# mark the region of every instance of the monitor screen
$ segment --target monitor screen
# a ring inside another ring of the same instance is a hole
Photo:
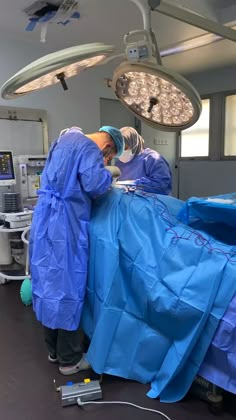
[[[12,152],[10,151],[0,151],[0,186],[5,185],[11,185],[15,183],[15,176],[13,163],[13,159]]]

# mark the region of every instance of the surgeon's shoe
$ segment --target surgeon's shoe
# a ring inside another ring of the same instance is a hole
[[[59,369],[60,373],[67,376],[67,375],[71,375],[81,371],[87,370],[91,368],[90,364],[86,361],[85,357],[87,356],[84,353],[81,359],[76,365],[72,366],[60,366]]]
[[[58,360],[56,355],[54,355],[48,354],[48,361],[51,363],[58,363]]]

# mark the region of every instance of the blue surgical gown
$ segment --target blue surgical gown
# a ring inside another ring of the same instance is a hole
[[[106,192],[112,183],[112,176],[104,167],[102,154],[96,144],[76,129],[71,129],[54,143],[50,151],[42,177],[41,189],[39,193],[39,199],[34,213],[30,238],[30,263],[32,283],[33,307],[37,318],[43,325],[52,329],[76,330],[79,326],[87,280],[87,268],[89,248],[88,239],[88,234],[91,206],[91,199]]]
[[[171,193],[172,187],[172,176],[169,164],[159,153],[146,147],[139,155],[137,155],[134,159],[127,163],[124,163],[120,161],[117,161],[116,164],[121,171],[121,176],[119,177],[119,181],[130,180],[135,180],[137,185],[143,186],[145,188],[155,192],[161,194],[167,195]]]

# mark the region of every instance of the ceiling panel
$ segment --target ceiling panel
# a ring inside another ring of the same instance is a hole
[[[45,53],[75,45],[92,42],[103,42],[117,45],[118,51],[123,51],[123,35],[129,31],[142,28],[142,20],[141,13],[135,5],[127,0],[79,0],[81,19],[63,27],[61,25],[49,24],[47,36],[47,41],[45,45],[40,44],[40,32],[39,28],[32,32],[26,32],[27,18],[22,10],[34,1],[28,0],[1,0],[0,27],[1,39],[9,37],[32,43],[42,51],[42,46]],[[172,66],[180,71],[188,72],[193,69],[201,69],[219,67],[230,64],[236,63],[236,49],[235,44],[229,41],[223,41],[216,44],[173,56],[164,59],[164,63]],[[163,48],[177,42],[203,34],[204,32],[187,24],[182,23],[174,19],[152,12],[152,25],[157,37],[159,47]],[[222,13],[232,9],[232,5],[235,5],[236,0],[182,0],[181,4],[212,19],[217,19]],[[232,20],[236,19],[236,6],[234,15],[230,14]]]

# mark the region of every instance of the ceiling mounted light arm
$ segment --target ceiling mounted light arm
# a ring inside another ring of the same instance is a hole
[[[149,31],[151,31],[151,9],[148,3],[149,2],[138,0],[129,0],[132,2],[139,8],[142,14],[144,30]]]
[[[134,34],[139,32],[140,34],[142,33],[148,37],[150,37],[150,39],[149,43],[152,43],[153,56],[156,58],[157,64],[161,65],[162,64],[161,57],[159,50],[154,32],[152,31],[151,22],[151,8],[147,0],[129,0],[132,2],[138,7],[142,14],[144,31],[133,31],[129,34]],[[126,43],[126,40],[123,41]]]
[[[156,58],[157,64],[162,65],[162,61],[160,51],[158,47],[157,40],[156,42],[156,37],[153,31],[152,30],[150,34],[151,36],[154,51],[154,55]]]
[[[156,40],[155,35],[152,31],[142,30],[135,30],[130,32],[124,36],[125,51],[127,60],[131,62],[136,62],[143,61],[154,62],[160,65],[162,65],[160,53],[158,47]]]
[[[212,33],[204,33],[204,34],[175,43],[170,45],[163,48],[160,52],[161,57],[165,57],[177,54],[199,48],[204,47],[211,44],[222,41],[224,38],[218,35],[216,35]],[[236,30],[236,26],[234,21],[234,23],[227,23],[226,26],[229,26],[235,30]]]
[[[178,74],[166,68],[162,64],[155,36],[151,29],[150,8],[148,0],[130,0],[138,6],[143,15],[144,29],[128,33],[124,38],[125,46],[125,61],[116,68],[112,80],[107,83],[112,89],[121,102],[140,119],[153,127],[168,131],[178,131],[189,127],[197,121],[201,112],[201,100],[198,94],[190,83]],[[115,52],[114,46],[101,44],[88,44],[70,48],[50,54],[32,63],[17,73],[3,85],[1,92],[3,99],[15,98],[60,82],[63,89],[67,89],[66,79],[75,76],[85,69],[99,65],[120,57]]]
[[[176,19],[182,22],[189,24],[205,31],[213,33],[222,37],[229,40],[236,42],[236,31],[233,29],[198,14],[182,6],[177,6],[171,3],[161,0],[148,0],[149,6],[151,10],[165,15]]]
[[[179,131],[187,128],[193,125],[198,119],[201,113],[201,101],[200,97],[192,85],[185,79],[176,73],[166,68],[162,64],[155,36],[151,29],[150,22],[147,26],[147,17],[145,18],[149,5],[148,0],[130,0],[140,7],[145,25],[147,29],[129,32],[124,38],[126,59],[119,67],[115,69],[112,81],[109,80],[108,84],[122,103],[140,119],[149,125],[164,131]],[[141,37],[138,41],[131,38],[137,36]]]

